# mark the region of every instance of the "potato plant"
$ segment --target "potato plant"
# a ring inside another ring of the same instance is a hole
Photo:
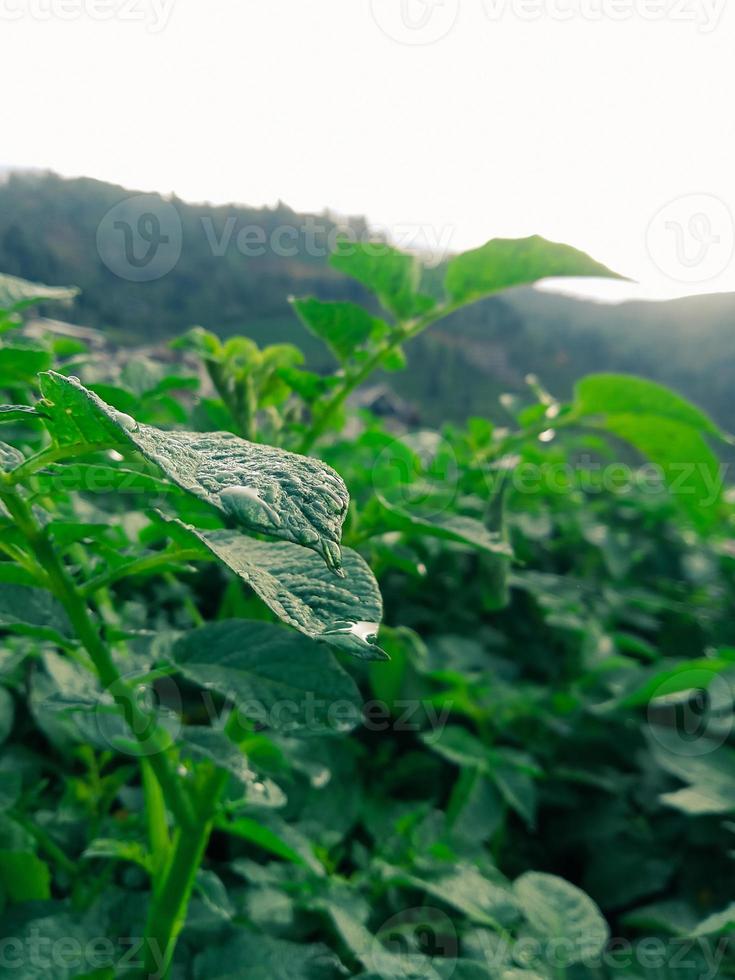
[[[3,916],[0,977],[327,980],[339,977],[537,980],[557,978],[723,976],[734,970],[726,935],[734,922],[730,861],[735,782],[728,695],[735,662],[732,620],[732,506],[716,446],[727,454],[730,438],[703,412],[660,384],[604,373],[579,379],[572,402],[562,403],[530,377],[527,400],[505,400],[506,426],[481,417],[438,431],[407,432],[352,404],[351,395],[378,371],[404,370],[408,341],[461,307],[502,290],[553,276],[615,275],[579,251],[537,238],[494,241],[450,260],[440,290],[415,257],[378,244],[341,243],[330,261],[364,290],[366,304],[294,299],[294,313],[334,354],[333,374],[314,375],[291,345],[259,348],[244,335],[223,340],[196,326],[174,341],[176,367],[125,351],[111,363],[57,333],[40,342],[24,335],[24,311],[34,304],[70,300],[75,292],[0,276],[0,421],[6,434],[0,446],[0,906]],[[685,945],[689,974],[676,972]]]

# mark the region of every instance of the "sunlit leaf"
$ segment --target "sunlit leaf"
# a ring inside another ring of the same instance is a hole
[[[566,245],[549,241],[539,236],[518,239],[494,239],[480,247],[463,253],[451,259],[447,266],[445,285],[448,296],[454,304],[471,302],[510,287],[532,284],[540,280],[552,277],[587,277],[622,278],[581,251]]]

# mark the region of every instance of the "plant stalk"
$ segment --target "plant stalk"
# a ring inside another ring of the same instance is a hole
[[[86,603],[60,560],[46,531],[37,522],[30,508],[23,499],[14,493],[2,492],[0,497],[33,551],[36,558],[46,574],[51,590],[63,606],[78,638],[90,656],[103,687],[109,691],[121,709],[128,725],[135,736],[145,748],[146,756],[162,788],[167,804],[179,822],[186,827],[195,820],[190,801],[183,792],[166,752],[172,743],[169,734],[158,725],[154,717],[138,705],[135,692],[123,679],[89,614]]]

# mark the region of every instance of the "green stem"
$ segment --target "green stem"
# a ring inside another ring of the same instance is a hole
[[[166,753],[171,744],[170,735],[157,724],[154,717],[138,705],[135,692],[122,678],[90,615],[83,597],[61,562],[45,529],[40,527],[27,504],[16,494],[4,492],[0,496],[18,527],[25,537],[47,576],[52,591],[62,604],[78,637],[91,659],[101,682],[117,702],[132,732],[145,748],[146,755],[164,793],[168,805],[178,820],[186,826],[193,822],[192,804],[182,790]]]
[[[6,483],[11,486],[21,483],[29,477],[49,464],[66,459],[114,448],[114,443],[100,443],[96,444],[88,443],[76,443],[71,445],[53,446],[43,449],[27,459],[18,467],[6,474]]]
[[[166,869],[151,899],[145,933],[144,978],[163,980],[168,977],[177,939],[185,923],[189,903],[193,889],[197,872],[202,862],[212,829],[214,816],[218,802],[227,780],[227,774],[221,771],[215,771],[202,787],[200,808],[197,824],[187,830],[177,830]]]
[[[169,855],[171,843],[169,834],[164,797],[159,783],[147,759],[142,759],[141,764],[143,784],[145,799],[145,807],[150,849],[154,862],[154,877],[158,874]]]
[[[82,596],[88,597],[114,583],[124,578],[154,570],[160,566],[164,566],[178,562],[196,560],[207,560],[207,556],[197,549],[178,549],[180,550],[162,552],[132,560],[127,564],[100,574],[86,583],[82,590]]]
[[[438,307],[416,320],[398,324],[381,347],[370,357],[356,374],[345,377],[343,384],[326,403],[309,431],[304,437],[297,451],[304,454],[308,453],[318,439],[327,429],[332,418],[342,406],[351,393],[379,367],[385,356],[392,352],[406,341],[412,339],[432,324],[453,312],[459,305],[447,304]]]

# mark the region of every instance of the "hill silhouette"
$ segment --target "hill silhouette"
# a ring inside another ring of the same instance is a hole
[[[307,334],[289,308],[287,296],[312,294],[324,298],[366,299],[359,286],[335,273],[327,265],[328,246],[341,227],[361,237],[370,231],[363,218],[340,219],[329,213],[301,215],[281,203],[272,208],[192,204],[150,193],[143,196],[145,207],[156,213],[173,205],[180,222],[180,255],[167,273],[149,281],[134,281],[109,260],[124,254],[109,212],[137,192],[89,178],[65,179],[50,173],[27,172],[6,174],[0,184],[0,271],[51,284],[76,284],[82,291],[70,315],[79,324],[103,329],[117,345],[163,343],[195,323],[224,335],[242,332],[261,344],[292,341],[303,347],[313,368],[326,368],[330,357],[318,341]],[[731,426],[732,389],[735,384],[735,350],[732,339],[735,316],[735,294],[721,294],[661,302],[632,302],[608,305],[522,288],[475,305],[426,333],[409,347],[409,370],[384,379],[402,396],[415,403],[427,424],[474,415],[497,416],[499,393],[523,390],[525,374],[534,372],[555,395],[568,396],[575,379],[591,371],[611,370],[635,373],[669,384],[704,407],[725,427]]]

